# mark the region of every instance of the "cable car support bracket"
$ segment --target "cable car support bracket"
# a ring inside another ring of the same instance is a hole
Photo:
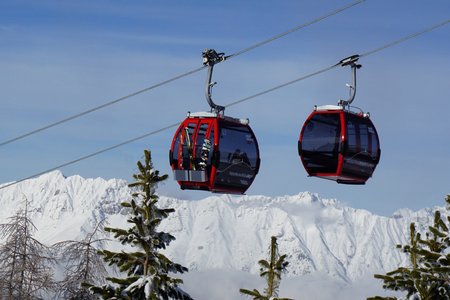
[[[215,104],[212,99],[212,87],[218,82],[211,82],[213,69],[215,64],[226,60],[227,57],[224,56],[224,53],[218,53],[213,49],[205,49],[202,53],[203,61],[203,65],[208,66],[208,73],[206,83],[206,91],[205,93],[206,99],[211,108],[211,112],[214,112],[218,114],[223,114],[226,107]]]
[[[362,65],[358,64],[357,63],[357,62],[360,57],[359,55],[353,55],[351,56],[341,60],[338,64],[339,64],[344,67],[345,66],[351,66],[352,70],[352,84],[348,85],[350,89],[350,96],[348,100],[340,100],[338,103],[339,106],[345,107],[349,107],[350,105],[353,101],[355,97],[356,93],[356,70],[362,67]]]

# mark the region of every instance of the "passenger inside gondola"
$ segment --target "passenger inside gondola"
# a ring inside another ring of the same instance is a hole
[[[245,163],[246,164],[249,166],[250,166],[250,162],[248,157],[246,153],[245,152],[241,152],[240,148],[236,149],[234,153],[228,155],[229,159],[228,159],[231,164]]]

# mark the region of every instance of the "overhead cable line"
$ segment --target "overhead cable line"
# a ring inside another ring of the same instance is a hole
[[[279,85],[258,93],[230,103],[224,106],[228,107],[236,105],[250,100],[263,95],[290,85],[303,80],[314,76],[328,71],[342,65],[341,62],[335,64],[309,74]],[[414,38],[450,23],[450,20],[446,20],[446,21],[433,25],[427,28],[394,41],[386,44],[382,46],[366,52],[360,55],[357,55],[359,58],[368,56],[376,53],[399,44]]]
[[[295,79],[290,81],[271,88],[253,95],[237,100],[226,105],[224,106],[227,108],[250,100],[263,95],[274,91],[285,87],[295,83],[306,79],[312,77],[330,70],[341,65],[342,64],[338,63],[325,68],[324,68],[320,70],[301,77]]]
[[[450,19],[444,21],[431,26],[426,28],[422,30],[409,35],[382,46],[366,52],[358,56],[361,58],[362,57],[371,55],[375,53],[391,47],[409,40],[426,33],[450,23]]]
[[[0,190],[24,181],[44,174],[79,162],[98,155],[136,141],[169,129],[179,126],[179,123],[175,123],[159,129],[128,140],[101,150],[95,152],[70,161],[40,172],[22,179],[7,184],[2,186],[0,186]]]
[[[58,121],[16,137],[5,141],[0,143],[0,146],[3,146],[43,131],[72,120],[109,106],[125,100],[156,88],[177,80],[187,76],[196,73],[206,67],[203,66],[198,68],[176,76],[158,83],[149,87],[140,90],[114,100],[92,108],[74,115]]]
[[[347,5],[326,14],[315,19],[298,26],[279,34],[272,37],[268,39],[253,45],[237,52],[226,57],[226,59],[232,58],[242,54],[250,51],[263,45],[267,44],[287,35],[311,25],[319,22],[331,16],[335,15],[356,5],[360,4],[366,0],[360,0]]]
[[[0,147],[14,142],[35,134],[78,118],[88,114],[126,100],[143,93],[149,91],[198,72],[206,67],[203,66],[184,73],[183,73],[153,85],[129,94],[111,101],[76,114],[47,125],[10,139],[2,142],[0,142]],[[365,1],[366,0],[359,0],[352,3],[330,12],[305,23],[297,26],[263,41],[260,42],[246,48],[228,56],[224,59],[229,59],[240,55],[259,47],[274,41],[280,38],[292,33],[337,14],[357,5]]]
[[[0,190],[24,181],[67,166],[117,148],[136,141],[178,126],[180,122],[172,124],[137,137],[98,151],[71,161],[54,167],[49,169],[4,185],[0,187]],[[297,82],[301,81],[314,76],[328,71],[342,65],[342,61],[321,69],[317,71],[290,81],[276,86],[255,94],[232,102],[226,105],[225,107],[233,106],[250,100],[260,96],[285,87]],[[450,23],[450,19],[437,24],[415,33],[404,37],[374,49],[366,52],[358,57],[368,56],[399,44],[414,38]]]

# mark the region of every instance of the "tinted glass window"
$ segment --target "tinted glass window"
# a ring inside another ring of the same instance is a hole
[[[214,125],[211,129],[210,133],[209,138],[211,145],[211,149],[208,159],[208,164],[212,164],[212,160],[214,148]]]
[[[302,137],[300,152],[304,163],[309,173],[335,173],[337,170],[339,150],[340,134],[340,119],[338,113],[327,113],[323,114],[314,114],[311,118],[305,125]]]
[[[179,168],[178,161],[179,150],[181,135],[181,131],[183,130],[180,130],[177,134],[174,144],[172,155],[172,159],[175,169],[177,169]]]
[[[195,154],[196,170],[210,170],[212,154],[213,152],[213,142],[214,144],[213,137],[206,140],[206,136],[209,125],[208,123],[203,123],[199,126],[195,148]],[[211,134],[213,135],[213,131]]]
[[[375,129],[372,123],[370,127],[369,125],[367,129],[368,133],[368,137],[369,145],[368,149],[370,149],[370,152],[373,159],[378,160],[379,158],[380,147],[379,143],[378,136]]]
[[[346,156],[364,156],[368,159],[376,160],[377,158],[379,145],[378,144],[378,138],[375,129],[373,125],[369,119],[349,114],[347,117],[347,151]]]
[[[182,169],[186,170],[191,168],[191,161],[193,161],[193,147],[194,143],[193,139],[193,135],[196,125],[196,123],[190,123],[182,130],[184,130],[183,134],[182,149]]]
[[[306,125],[303,135],[302,146],[303,150],[310,151],[329,152],[333,152],[337,151],[339,141],[340,129],[339,114],[315,114]]]
[[[357,177],[366,179],[371,176],[378,162],[378,150],[379,146],[378,139],[374,126],[369,119],[359,116],[351,114],[347,114],[346,118],[347,126],[347,146],[344,155],[344,163],[342,171],[343,175]]]
[[[216,186],[219,187],[245,188],[249,186],[253,180],[256,174],[256,169],[258,157],[257,142],[253,134],[247,126],[236,124],[223,124],[220,131],[219,149],[220,153],[219,163],[216,175]]]
[[[200,125],[198,132],[195,148],[196,148],[195,150],[196,156],[195,154],[196,160],[200,159],[201,155],[202,148],[206,135],[207,130],[208,128],[208,124],[204,123]]]

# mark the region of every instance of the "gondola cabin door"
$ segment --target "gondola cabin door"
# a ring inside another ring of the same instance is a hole
[[[211,175],[214,174],[213,170],[212,157],[217,146],[217,139],[215,139],[215,133],[217,130],[217,123],[214,118],[187,118],[179,127],[173,140],[170,155],[171,165],[174,172],[174,177],[180,184],[183,189],[191,189],[208,190],[214,179]]]

